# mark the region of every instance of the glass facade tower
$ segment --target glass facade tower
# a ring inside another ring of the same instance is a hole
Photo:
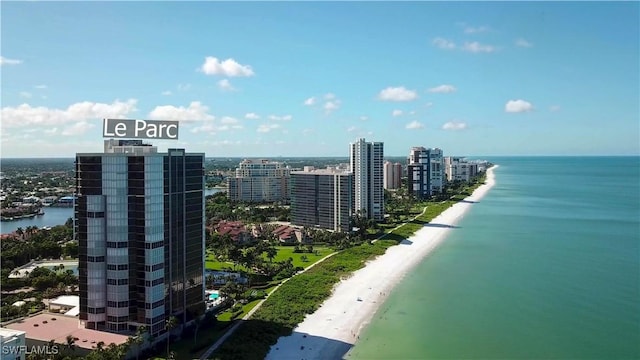
[[[156,335],[164,331],[166,318],[175,315],[183,323],[204,312],[204,154],[188,154],[182,149],[169,149],[167,154],[157,153],[156,148],[135,140],[106,140],[104,153],[76,154],[76,202],[75,207],[76,235],[79,245],[80,320],[86,328],[119,332],[133,331],[143,324]]]

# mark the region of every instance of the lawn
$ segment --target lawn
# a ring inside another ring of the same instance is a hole
[[[283,261],[291,257],[293,260],[293,266],[306,268],[326,256],[333,252],[333,250],[324,246],[313,246],[313,253],[304,252],[302,253],[294,253],[294,246],[275,246],[278,251],[276,256],[273,260],[274,262]],[[233,262],[221,262],[216,259],[211,252],[207,251],[206,260],[206,269],[213,270],[222,270],[226,268],[234,269]],[[234,268],[238,271],[247,271],[247,269],[240,265],[238,265]],[[306,262],[301,261],[302,256],[306,256],[307,260]],[[265,260],[269,261],[265,254],[263,256]],[[301,248],[306,251],[306,245]]]
[[[294,246],[277,246],[278,253],[277,254],[273,261],[284,261],[289,258],[293,258],[293,266],[306,268],[328,255],[335,251],[327,247],[321,246],[313,246],[313,253],[304,252],[302,253],[294,253]],[[306,256],[307,260],[306,262],[301,261],[302,256]],[[301,248],[306,251],[306,245]]]

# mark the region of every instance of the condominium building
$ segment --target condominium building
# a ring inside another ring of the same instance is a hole
[[[363,211],[366,217],[379,221],[384,220],[384,198],[383,175],[383,162],[384,150],[383,142],[366,142],[364,138],[360,138],[355,142],[350,144],[350,169],[353,174],[353,192],[354,196],[353,205],[353,211]]]
[[[385,161],[383,171],[384,185],[384,189],[398,189],[401,185],[402,170],[402,165],[399,163],[392,163],[389,161]]]
[[[157,148],[138,140],[125,140],[111,139],[105,141],[104,153],[80,153],[76,155],[76,174],[75,231],[79,246],[79,265],[80,321],[85,328],[127,333],[144,324],[154,336],[164,332],[166,319],[173,315],[181,322],[187,322],[204,310],[204,153],[186,153],[184,149],[169,149],[167,153],[158,153]]]
[[[437,148],[429,149],[422,147],[413,147],[410,152],[408,159],[408,189],[409,193],[414,195],[419,198],[424,199],[428,198],[436,193],[442,192],[445,181],[445,171],[444,167],[443,154],[442,150]]]
[[[291,172],[291,223],[295,225],[320,228],[345,232],[349,231],[353,197],[352,187],[353,173],[333,168],[317,170],[305,166],[305,171],[297,171]]]
[[[267,160],[250,160],[244,159],[235,171],[235,177],[231,177],[227,179],[228,191],[227,190],[228,198],[233,201],[250,202],[265,202],[288,201],[290,197],[289,180],[290,182],[290,169],[281,163]]]
[[[445,170],[446,176],[448,181],[468,181],[472,178],[478,174],[478,163],[468,161],[462,157],[444,157],[445,165]]]

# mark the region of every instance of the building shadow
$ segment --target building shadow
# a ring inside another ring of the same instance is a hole
[[[413,243],[413,242],[407,239],[404,239],[398,244],[403,245],[412,245]]]
[[[478,201],[462,200],[458,201],[460,203],[468,203],[473,204],[478,203]]]
[[[443,224],[431,223],[428,223],[424,224],[424,227],[444,228],[456,229],[461,227],[458,226],[445,224]]]

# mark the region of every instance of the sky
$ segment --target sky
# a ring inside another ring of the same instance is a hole
[[[548,155],[640,155],[640,38],[639,2],[225,2],[1,2],[0,70],[1,74],[1,157],[73,157],[78,152],[103,152],[102,118],[180,120],[179,140],[151,141],[161,149],[182,148],[212,157],[348,156],[348,144],[359,138],[384,142],[385,156],[405,156],[413,145],[443,149],[445,156]]]

